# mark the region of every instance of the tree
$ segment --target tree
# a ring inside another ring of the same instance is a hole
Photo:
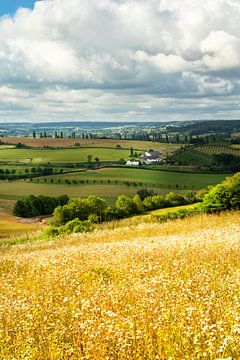
[[[135,194],[133,198],[133,202],[135,210],[138,213],[142,213],[144,210],[144,208],[141,197],[137,194]]]
[[[148,189],[143,188],[143,189],[138,190],[137,193],[140,197],[142,201],[143,200],[147,197],[152,196],[157,194],[151,189],[150,190]]]
[[[119,195],[117,199],[115,204],[116,208],[117,209],[120,216],[127,216],[133,213],[134,211],[134,205],[133,200],[129,197],[125,195]]]
[[[89,163],[89,165],[92,161],[92,155],[87,155],[87,163]]]
[[[200,209],[205,212],[210,213],[215,212],[219,212],[225,210],[240,210],[240,173],[238,173],[233,176],[227,179],[220,184],[212,188],[209,193],[205,195],[203,199],[203,203],[200,205]]]

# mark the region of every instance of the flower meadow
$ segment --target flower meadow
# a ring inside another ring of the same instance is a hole
[[[34,242],[1,248],[0,259],[0,359],[94,359],[98,360],[117,359],[193,359],[240,359],[240,230],[239,211],[217,215],[200,215],[190,218],[163,223],[143,223],[119,226],[112,229],[96,230],[92,233],[64,236],[53,239],[39,239]]]

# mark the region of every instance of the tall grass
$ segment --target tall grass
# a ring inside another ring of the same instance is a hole
[[[3,359],[210,359],[226,358],[238,359],[240,352],[239,338],[240,334],[239,317],[239,265],[240,235],[239,212],[220,215],[205,215],[163,224],[149,223],[119,227],[112,230],[99,230],[92,233],[59,238],[55,240],[15,246],[10,249],[3,249],[0,256],[0,354]]]

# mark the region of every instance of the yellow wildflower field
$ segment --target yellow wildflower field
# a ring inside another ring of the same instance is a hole
[[[110,229],[96,230],[92,233],[63,237],[50,240],[43,240],[0,249],[0,358],[5,359],[139,359],[239,359],[240,353],[240,254],[240,229],[239,212],[217,215],[201,215],[183,220],[171,221],[163,224],[155,223],[142,223]]]

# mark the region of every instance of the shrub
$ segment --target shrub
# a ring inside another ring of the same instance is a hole
[[[240,210],[240,173],[236,173],[233,177],[228,178],[220,184],[212,188],[209,193],[204,196],[202,204],[199,205],[199,208],[204,212],[209,213],[218,212],[226,210]]]
[[[146,197],[152,196],[157,194],[151,189],[150,190],[148,189],[143,188],[145,189],[141,189],[137,191],[137,193],[143,201]],[[142,183],[141,184],[142,186]]]
[[[57,207],[54,211],[54,216],[52,220],[52,224],[56,226],[60,226],[65,224],[70,221],[76,218],[82,221],[87,220],[91,214],[97,215],[101,221],[104,215],[104,210],[106,207],[106,201],[96,196],[90,196],[87,198],[81,198],[70,200],[68,204],[61,206]]]

